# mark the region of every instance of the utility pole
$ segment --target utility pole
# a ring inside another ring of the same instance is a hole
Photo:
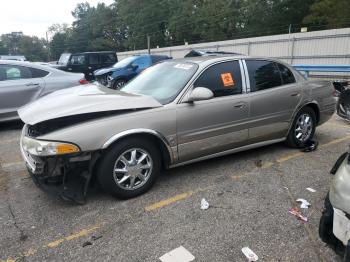
[[[148,54],[150,54],[151,53],[150,48],[150,41],[151,37],[148,35],[147,36],[147,42],[148,50]]]
[[[46,39],[47,43],[46,41],[47,46],[48,56],[48,63],[50,60],[50,49],[48,37],[48,33],[46,30]]]

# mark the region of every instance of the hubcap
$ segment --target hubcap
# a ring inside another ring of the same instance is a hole
[[[152,172],[153,164],[152,159],[147,151],[139,148],[133,148],[122,153],[115,162],[113,174],[114,180],[117,185],[123,189],[130,190],[134,190],[143,186],[148,180]]]
[[[313,128],[313,121],[310,115],[309,115],[305,113],[300,115],[296,123],[295,134],[296,140],[297,138],[300,142],[304,142],[306,141],[310,138]]]

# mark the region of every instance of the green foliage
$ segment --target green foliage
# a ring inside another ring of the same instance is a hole
[[[303,22],[307,24],[322,25],[326,25],[331,28],[336,27],[344,27],[349,25],[350,19],[350,0],[318,0],[310,7],[310,13],[304,18]]]
[[[15,33],[5,34],[1,35],[0,48],[0,54],[9,55],[23,55],[30,61],[47,61],[48,57],[48,52],[46,43],[46,39],[40,39],[37,37],[33,37],[24,35],[20,32],[13,32]]]
[[[121,51],[147,48],[147,36],[151,36],[151,47],[162,46],[180,45],[187,42],[191,44],[201,42],[216,41],[239,38],[288,33],[290,29],[294,32],[299,31],[301,26],[306,26],[311,30],[345,27],[350,25],[350,0],[344,0],[189,0],[114,0],[113,4],[108,6],[102,3],[92,7],[88,2],[78,4],[72,13],[75,20],[72,25],[64,24],[54,24],[48,30],[51,40],[48,48],[44,39],[25,36],[16,33],[3,35],[0,42],[0,53],[23,54],[33,60],[46,60],[50,50],[50,60],[57,60],[62,52],[77,52],[110,50]]]

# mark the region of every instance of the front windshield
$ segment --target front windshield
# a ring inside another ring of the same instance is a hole
[[[136,58],[137,57],[130,57],[126,58],[120,61],[113,65],[114,68],[123,68],[127,66],[133,62]]]
[[[198,65],[188,62],[173,62],[164,62],[156,65],[147,69],[141,74],[122,88],[121,87],[121,91],[129,93],[145,95],[151,96],[163,104],[166,104],[174,100],[177,96],[194,74],[198,68]]]
[[[62,54],[59,59],[58,64],[63,65],[69,64],[68,63],[68,61],[70,57],[70,54],[66,53],[67,54]]]

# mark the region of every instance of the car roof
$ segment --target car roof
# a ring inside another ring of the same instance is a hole
[[[0,65],[15,65],[20,66],[29,67],[46,71],[53,72],[60,74],[65,74],[66,72],[54,68],[48,65],[44,65],[27,61],[6,60],[5,60],[0,60]]]
[[[191,62],[199,65],[200,66],[206,66],[213,63],[218,62],[230,60],[245,59],[254,59],[261,60],[261,59],[273,61],[285,64],[285,63],[279,60],[274,58],[264,57],[253,56],[239,55],[211,55],[209,56],[202,56],[192,57],[182,58],[171,60],[167,60],[164,62],[172,62],[170,61],[177,62],[183,62],[181,63]]]

